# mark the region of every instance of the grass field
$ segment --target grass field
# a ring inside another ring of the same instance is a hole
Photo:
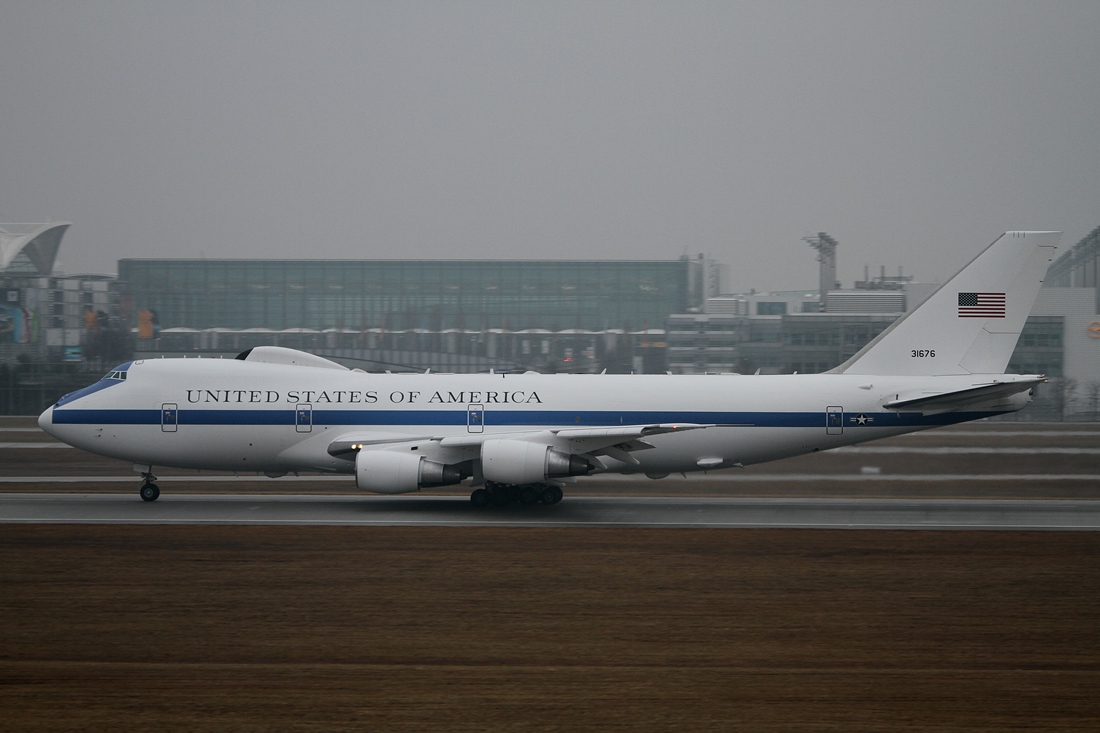
[[[7,526],[0,541],[2,656],[0,660],[0,729],[16,731],[109,730],[386,730],[390,731],[743,730],[1100,730],[1100,534],[1077,533],[737,530]]]

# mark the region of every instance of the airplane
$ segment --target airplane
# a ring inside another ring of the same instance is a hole
[[[469,374],[380,374],[351,369],[314,354],[273,346],[254,347],[231,359],[143,359],[119,365],[98,382],[60,398],[38,418],[42,430],[74,447],[131,463],[142,476],[140,498],[154,502],[160,494],[153,467],[263,473],[273,477],[302,472],[353,474],[359,490],[392,495],[469,482],[474,505],[557,504],[565,486],[584,476],[611,473],[661,478],[670,474],[731,469],[1021,410],[1046,376],[1004,373],[1062,233],[1013,231],[1002,235],[927,299],[834,369],[822,374],[759,375],[638,375],[509,373]]]

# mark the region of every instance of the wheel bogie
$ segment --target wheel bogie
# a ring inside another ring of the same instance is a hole
[[[517,504],[528,506],[537,504],[550,505],[560,502],[563,496],[561,488],[555,485],[549,484],[507,485],[489,482],[485,487],[475,489],[470,496],[471,502],[478,508],[489,506],[494,506],[502,508]]]
[[[563,497],[563,492],[560,487],[551,485],[544,488],[541,493],[540,498],[541,503],[545,505],[551,505],[559,503]]]

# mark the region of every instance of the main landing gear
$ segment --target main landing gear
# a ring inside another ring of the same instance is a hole
[[[149,502],[156,501],[160,494],[159,488],[154,482],[157,477],[150,473],[142,473],[144,481],[139,491],[141,498],[145,501]]]
[[[477,508],[491,506],[506,507],[513,504],[532,505],[539,503],[546,505],[556,504],[562,500],[563,492],[561,488],[552,484],[535,484],[516,486],[489,483],[483,488],[475,489],[471,494],[471,501]]]

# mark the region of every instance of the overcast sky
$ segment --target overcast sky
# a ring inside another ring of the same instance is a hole
[[[73,221],[60,257],[65,272],[112,272],[123,257],[495,258],[664,259],[702,252],[732,265],[734,289],[814,289],[817,264],[801,237],[825,230],[839,240],[839,276],[846,284],[881,263],[931,281],[946,278],[1005,229],[1060,229],[1071,246],[1100,222],[1100,1],[1077,2],[512,2],[137,2],[0,0],[0,222]]]

